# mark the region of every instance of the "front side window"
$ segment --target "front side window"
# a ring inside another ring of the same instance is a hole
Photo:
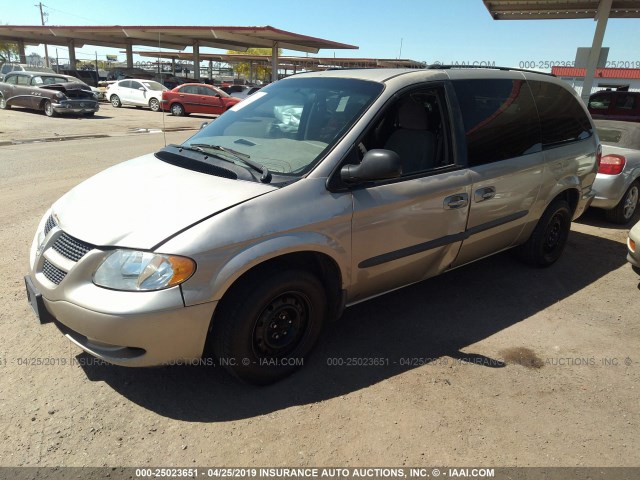
[[[277,82],[262,90],[243,102],[237,104],[214,122],[187,141],[184,145],[212,145],[235,151],[265,166],[275,174],[297,176],[306,173],[329,151],[383,90],[381,83],[352,79],[328,78],[294,78]]]
[[[611,101],[611,97],[608,95],[599,95],[591,98],[589,102],[588,107],[593,110],[606,110],[609,108]]]
[[[549,82],[531,81],[530,84],[538,109],[542,131],[543,148],[552,148],[567,143],[586,139],[592,136],[593,130],[589,119],[579,100],[570,91],[559,85]]]
[[[540,127],[537,112],[530,90],[524,80],[494,79],[483,79],[481,80],[463,80],[453,82],[462,114],[467,146],[467,159],[469,167],[507,159],[541,151]]]
[[[9,76],[5,77],[5,83],[12,84],[14,85],[17,84],[17,75],[7,75]]]
[[[129,87],[129,88],[136,89],[136,90],[144,87],[143,86],[141,83],[140,83],[136,81],[131,81]]]

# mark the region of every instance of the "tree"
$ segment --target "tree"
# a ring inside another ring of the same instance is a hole
[[[18,47],[16,43],[9,42],[5,41],[0,41],[0,62],[10,62],[15,57],[19,57]]]
[[[272,52],[272,48],[249,48],[248,50],[243,52],[230,50],[226,53],[231,54],[259,55],[271,58]],[[271,75],[271,67],[262,65],[253,65],[253,77],[265,80],[269,79]],[[240,62],[233,65],[234,70],[237,74],[242,75],[247,78],[250,76],[251,67],[249,62]],[[282,53],[281,49],[278,50],[278,56]]]

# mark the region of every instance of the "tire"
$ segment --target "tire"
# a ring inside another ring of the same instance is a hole
[[[3,110],[7,110],[11,108],[11,106],[7,104],[7,103],[3,96],[1,94],[0,96],[0,109]]]
[[[89,112],[81,114],[86,117],[93,117],[95,114],[95,112]]]
[[[57,115],[54,109],[50,100],[45,100],[43,104],[43,108],[45,115],[49,117],[53,117]]]
[[[115,108],[120,108],[122,105],[120,98],[116,95],[115,94],[110,97],[110,101],[111,105]]]
[[[568,203],[564,200],[556,200],[549,205],[539,220],[531,236],[525,243],[518,247],[517,252],[522,260],[526,263],[538,267],[548,267],[557,261],[560,257],[564,249],[570,230],[572,213]]]
[[[640,184],[636,179],[629,187],[618,204],[612,209],[605,211],[605,218],[609,221],[613,223],[624,225],[630,222],[636,211],[639,199],[640,199]]]
[[[183,116],[185,115],[185,111],[183,106],[179,103],[175,103],[171,105],[170,109],[173,116]]]
[[[638,275],[640,275],[640,267],[633,265],[631,265],[632,270]]]
[[[326,308],[327,300],[323,286],[316,276],[304,270],[282,270],[272,269],[242,280],[223,299],[219,310],[214,317],[209,342],[210,349],[216,358],[231,374],[248,383],[262,385],[272,383],[294,372],[303,362],[312,349],[321,332],[327,315]]]
[[[159,112],[161,108],[160,107],[160,102],[155,98],[151,98],[149,101],[149,107],[152,111],[157,112]]]

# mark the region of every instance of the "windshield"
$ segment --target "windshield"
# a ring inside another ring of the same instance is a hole
[[[196,145],[201,147],[205,145],[218,146],[250,157],[252,161],[262,165],[275,174],[297,176],[308,172],[337,142],[371,104],[384,88],[382,84],[363,80],[321,77],[317,78],[295,78],[283,80],[266,87],[235,106],[184,143],[185,146]]]
[[[148,90],[157,91],[167,91],[168,89],[163,85],[157,82],[153,81],[141,81],[141,82]]]

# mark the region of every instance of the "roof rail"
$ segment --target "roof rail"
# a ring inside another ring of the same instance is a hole
[[[533,73],[555,77],[557,76],[555,74],[525,69],[509,67],[496,66],[474,65],[449,65],[431,64],[426,67],[426,69],[467,69],[494,69],[504,71],[515,71]]]

